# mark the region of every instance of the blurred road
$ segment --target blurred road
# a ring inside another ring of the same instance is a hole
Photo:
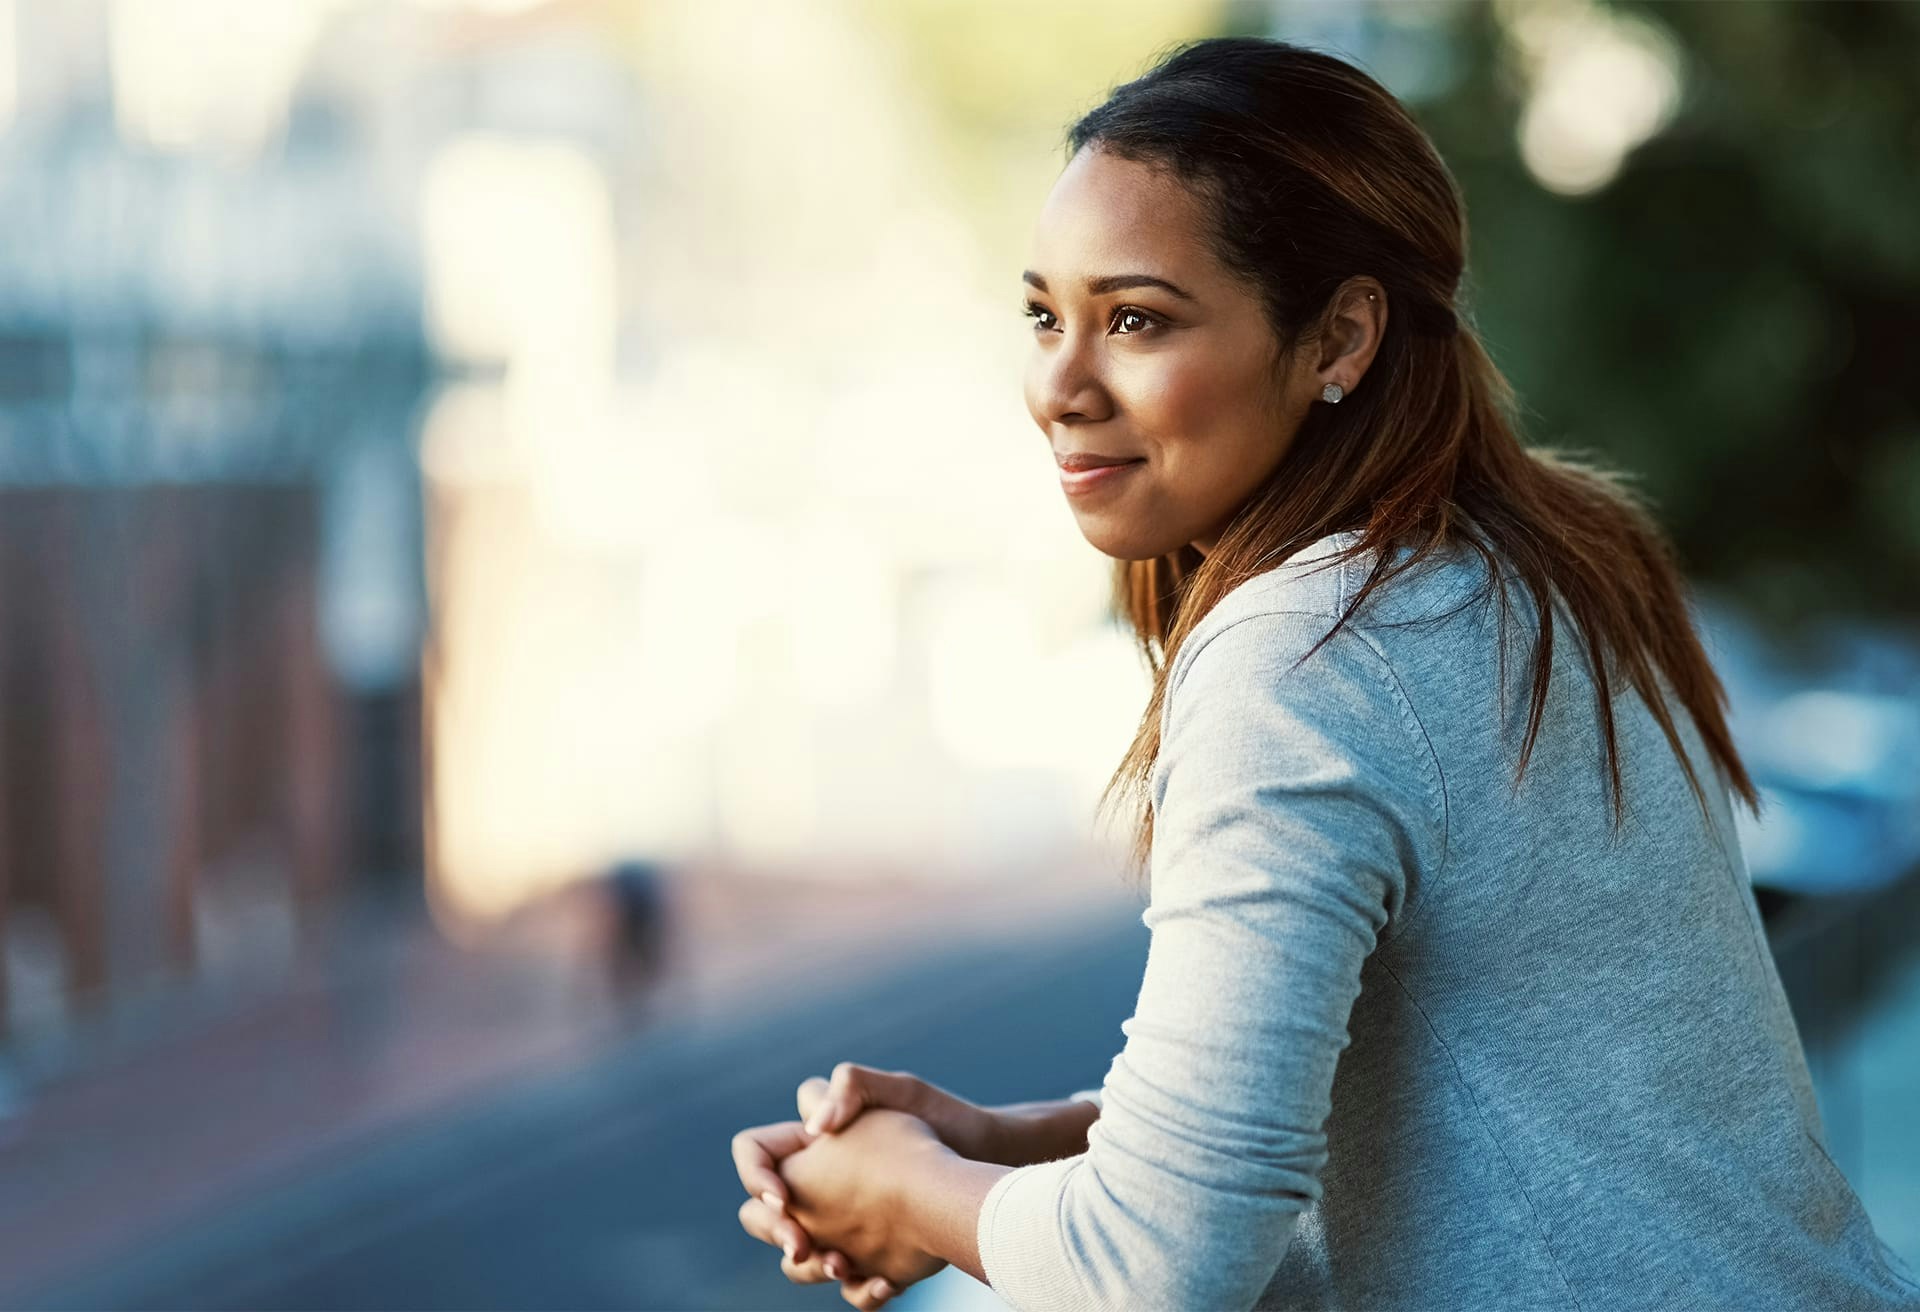
[[[776,1252],[741,1232],[734,1213],[742,1196],[730,1166],[729,1139],[742,1126],[791,1116],[794,1086],[843,1059],[910,1069],[981,1102],[1057,1096],[1100,1081],[1123,1040],[1118,1027],[1134,1002],[1147,939],[1136,908],[1109,904],[1050,926],[1040,941],[1019,932],[993,942],[969,932],[880,978],[842,985],[818,998],[790,989],[787,1004],[728,1021],[666,1022],[564,1073],[542,1077],[462,1110],[380,1135],[122,1251],[8,1301],[38,1308],[844,1308],[836,1287],[795,1288],[779,1272]]]
[[[741,1233],[727,1141],[739,1127],[791,1116],[794,1086],[843,1059],[909,1069],[984,1103],[1060,1095],[1102,1080],[1135,997],[1147,943],[1136,903],[1082,892],[1050,902],[1027,889],[984,889],[956,897],[906,893],[923,928],[858,970],[846,944],[875,937],[888,918],[885,892],[792,894],[844,937],[836,950],[761,952],[757,976],[709,988],[627,1038],[552,1043],[518,1078],[332,1139],[129,1239],[83,1251],[31,1281],[21,1271],[33,1230],[60,1201],[15,1144],[0,1149],[0,1306],[41,1308],[352,1309],[844,1308],[835,1287],[793,1287],[780,1275],[774,1251]],[[1907,881],[1894,896],[1864,899],[1781,942],[1783,973],[1801,1021],[1836,1155],[1895,1251],[1920,1258],[1920,1219],[1909,1188],[1920,1147],[1909,1112],[1920,1082],[1920,954],[1911,949],[1920,881]],[[69,1134],[56,1153],[92,1208],[173,1187],[163,1171],[130,1168],[124,1151],[92,1150]],[[899,1312],[954,1312],[997,1305],[971,1278],[949,1271],[898,1299]],[[202,1116],[197,1153],[245,1127]],[[400,1027],[414,1075],[432,1065],[431,1044]],[[792,908],[765,904],[760,914],[799,926]],[[485,1002],[493,1031],[515,1021]],[[159,1115],[159,1086],[138,1090]],[[149,1127],[147,1142],[178,1137]]]

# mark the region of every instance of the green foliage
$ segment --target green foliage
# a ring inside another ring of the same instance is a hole
[[[1466,191],[1472,232],[1468,304],[1494,356],[1526,399],[1530,440],[1589,449],[1639,476],[1694,577],[1723,587],[1782,627],[1824,614],[1920,614],[1920,76],[1920,4],[1830,2],[1618,5],[1668,30],[1683,51],[1682,102],[1668,127],[1633,152],[1610,185],[1573,198],[1534,183],[1514,143],[1525,87],[1501,76],[1503,34],[1492,10],[1474,10],[1456,33],[1464,66],[1446,96],[1416,109]]]

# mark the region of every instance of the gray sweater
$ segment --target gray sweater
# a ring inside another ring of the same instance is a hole
[[[1828,1152],[1801,1048],[1748,885],[1725,784],[1678,701],[1669,704],[1711,804],[1704,815],[1657,723],[1623,679],[1615,703],[1628,817],[1615,840],[1591,671],[1568,614],[1558,611],[1549,701],[1523,783],[1511,787],[1525,725],[1534,609],[1515,583],[1504,723],[1498,713],[1497,603],[1460,608],[1485,572],[1464,552],[1380,588],[1350,627],[1289,673],[1357,591],[1366,563],[1326,567],[1325,548],[1355,540],[1341,533],[1239,586],[1202,620],[1175,657],[1152,793],[1156,814],[1145,974],[1083,1155],[1016,1168],[986,1196],[976,1232],[987,1281],[1013,1309],[1510,1308],[1920,1308],[1920,1288],[1881,1241]]]

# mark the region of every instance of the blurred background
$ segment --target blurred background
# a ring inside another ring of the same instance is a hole
[[[1768,814],[1742,837],[1837,1156],[1891,1247],[1920,1266],[1920,133],[1920,4],[1757,3],[803,0],[0,0],[0,1304],[39,1307],[844,1307],[834,1287],[794,1288],[736,1222],[730,1134],[790,1114],[793,1086],[843,1059],[911,1069],[981,1102],[1053,1097],[1100,1082],[1137,989],[1146,932],[1092,806],[1142,710],[1146,671],[1106,609],[1108,563],[1080,538],[1022,401],[1018,270],[1068,122],[1176,39],[1238,31],[1313,43],[1359,61],[1414,110],[1463,184],[1473,225],[1468,311],[1527,403],[1535,441],[1591,449],[1636,472],[1680,547]],[[897,1307],[996,1307],[991,1293],[952,1271],[907,1291]]]

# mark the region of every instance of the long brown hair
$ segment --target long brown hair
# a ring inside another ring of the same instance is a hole
[[[1144,870],[1153,841],[1150,785],[1172,657],[1195,624],[1232,588],[1332,532],[1360,532],[1342,559],[1380,551],[1367,579],[1322,642],[1342,627],[1375,589],[1439,551],[1460,543],[1479,553],[1501,605],[1502,653],[1510,609],[1500,561],[1525,585],[1539,617],[1527,729],[1515,781],[1523,775],[1540,726],[1550,678],[1556,596],[1585,640],[1605,735],[1616,831],[1625,813],[1612,704],[1616,672],[1623,671],[1660,723],[1704,811],[1708,804],[1657,684],[1664,675],[1731,787],[1757,815],[1761,802],[1725,727],[1725,691],[1694,631],[1676,555],[1645,502],[1622,476],[1569,452],[1521,445],[1516,396],[1454,303],[1465,269],[1467,226],[1458,187],[1430,141],[1393,95],[1362,71],[1330,55],[1275,40],[1226,36],[1182,44],[1078,121],[1067,136],[1070,155],[1090,146],[1171,172],[1203,199],[1217,256],[1260,292],[1284,357],[1320,339],[1335,292],[1353,275],[1373,275],[1387,288],[1388,325],[1361,389],[1338,405],[1314,405],[1272,477],[1246,501],[1205,556],[1189,545],[1152,559],[1116,563],[1113,605],[1131,624],[1153,677],[1151,697],[1133,742],[1099,800],[1102,813],[1119,797],[1138,806],[1133,859]]]

